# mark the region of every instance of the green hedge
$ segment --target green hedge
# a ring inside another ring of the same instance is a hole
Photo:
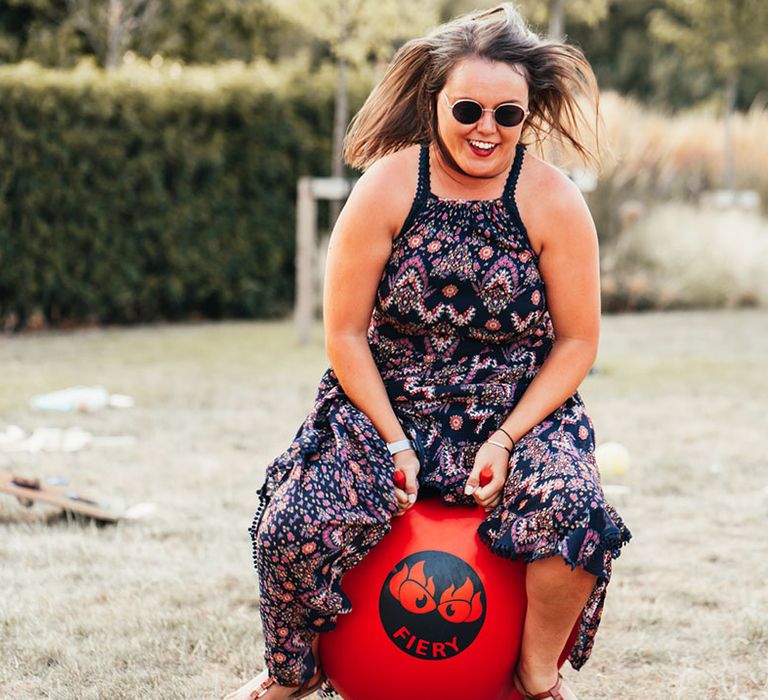
[[[72,71],[45,70],[33,64],[0,67],[0,318],[19,327],[35,312],[54,324],[68,321],[129,322],[200,315],[208,317],[268,317],[287,312],[292,300],[296,180],[303,174],[323,175],[328,172],[332,115],[332,84],[297,72],[279,75],[267,67],[236,64],[209,68],[134,64],[111,74],[85,64]]]

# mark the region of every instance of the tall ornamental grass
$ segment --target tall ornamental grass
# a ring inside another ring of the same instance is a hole
[[[649,108],[614,93],[607,93],[602,100],[606,139],[614,154],[608,157],[602,177],[618,189],[629,187],[639,193],[645,192],[660,198],[695,198],[704,191],[722,187],[726,163],[726,128],[723,116],[708,109],[693,110],[673,115]],[[734,114],[732,120],[732,142],[736,189],[754,189],[761,195],[764,205],[768,206],[768,172],[765,167],[768,157],[768,113],[764,104],[756,103],[748,112]]]
[[[750,193],[739,206],[737,197],[732,205],[716,205],[711,194],[723,187],[727,152],[725,118],[709,107],[676,114],[662,112],[609,92],[601,97],[604,157],[594,190],[586,195],[600,234],[603,272],[603,305],[606,310],[623,310],[768,305],[768,169],[768,112],[762,104],[755,104],[748,112],[735,114],[731,123],[731,139],[736,191]]]

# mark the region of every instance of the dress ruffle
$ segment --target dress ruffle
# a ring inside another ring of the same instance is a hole
[[[504,493],[504,500],[478,528],[479,537],[495,554],[528,563],[558,555],[573,569],[579,566],[596,577],[595,586],[578,622],[578,636],[568,659],[575,669],[581,668],[589,658],[600,621],[613,562],[632,535],[612,506],[605,502],[593,453],[594,438],[591,423],[578,396],[574,396],[520,441],[516,447]]]
[[[551,527],[551,523],[536,513],[512,519],[502,526],[501,507],[482,523],[478,530],[481,540],[487,544],[493,552],[506,558],[519,559],[528,563],[559,554],[573,570],[578,566],[599,578],[609,578],[609,562],[619,556],[621,547],[631,540],[631,534],[613,508],[607,504],[602,504],[588,512],[582,522],[567,532],[559,533]]]
[[[574,569],[578,566],[597,577],[593,590],[579,620],[577,638],[569,656],[569,661],[575,670],[580,669],[590,657],[596,632],[600,623],[606,591],[611,576],[612,560],[618,557],[621,549],[631,538],[631,534],[613,508],[607,503],[591,510],[582,523],[568,533],[553,537],[548,527],[532,538],[531,533],[537,531],[536,516],[519,519],[499,533],[494,531],[494,526],[498,526],[499,518],[496,512],[483,522],[478,529],[479,538],[495,553],[506,558],[523,560],[527,563],[558,555]],[[517,534],[525,531],[524,543],[520,544]]]

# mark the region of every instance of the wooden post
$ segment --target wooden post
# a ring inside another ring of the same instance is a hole
[[[301,177],[298,183],[296,248],[295,264],[296,278],[295,323],[300,344],[307,344],[311,338],[315,296],[315,261],[317,205],[312,190],[312,177]]]
[[[733,131],[733,122],[738,88],[739,76],[737,70],[732,70],[727,77],[725,93],[725,107],[724,130],[725,141],[724,146],[724,155],[723,188],[732,192],[735,190],[734,138]]]
[[[317,301],[319,297],[319,278],[316,222],[317,216],[317,199],[343,201],[349,194],[356,181],[342,178],[323,178],[301,177],[298,182],[298,191],[296,225],[296,255],[295,259],[296,277],[296,297],[294,315],[296,330],[300,344],[304,345],[310,342]]]

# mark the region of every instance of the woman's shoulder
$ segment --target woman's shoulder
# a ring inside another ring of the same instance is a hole
[[[361,176],[360,182],[370,186],[411,189],[415,193],[418,177],[418,168],[420,145],[412,145],[386,155],[376,160]]]
[[[593,227],[592,219],[583,196],[577,185],[562,170],[533,154],[526,152],[516,189],[515,197],[520,217],[524,223],[534,249],[538,253],[548,240],[555,236],[562,236],[564,232],[576,229],[581,230]]]
[[[407,217],[415,197],[418,184],[419,145],[413,145],[386,155],[378,159],[362,174],[354,188],[350,200],[370,212],[381,212],[387,218],[392,231],[398,232]]]
[[[517,192],[521,195],[531,195],[540,203],[559,207],[568,207],[582,200],[581,192],[572,180],[559,168],[526,150],[526,154],[522,166],[518,183]]]

